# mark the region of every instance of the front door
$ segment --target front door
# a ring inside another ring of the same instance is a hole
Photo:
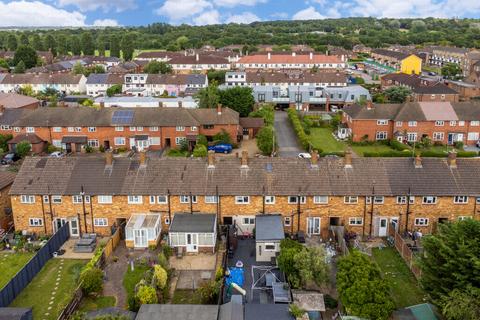
[[[189,252],[198,252],[198,241],[197,234],[195,233],[189,234],[191,233],[187,233],[186,236],[186,251]]]
[[[74,237],[78,237],[80,234],[78,218],[70,218],[69,223],[70,232],[70,236]]]
[[[147,230],[145,229],[135,229],[134,232],[134,247],[139,248],[146,248],[147,246]]]
[[[397,217],[393,218],[391,218],[390,221],[391,224],[394,229],[394,230],[398,232],[399,222],[399,218]]]
[[[311,217],[307,218],[307,234],[310,235],[316,235],[320,234],[320,218],[318,217]]]
[[[386,218],[379,218],[379,223],[378,236],[381,237],[386,237],[387,235],[388,223],[388,219]]]
[[[134,149],[135,145],[135,138],[130,138],[129,141],[130,149]]]
[[[137,142],[136,140],[137,147],[139,151],[143,151],[143,150],[148,148],[149,146],[149,141],[147,140],[138,140]]]
[[[55,218],[53,224],[53,228],[55,233],[56,232],[66,223],[66,219],[64,218]]]

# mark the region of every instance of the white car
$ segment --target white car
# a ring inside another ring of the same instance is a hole
[[[300,158],[307,159],[311,159],[311,155],[308,153],[299,153],[298,156]]]
[[[54,151],[56,152],[52,152],[49,156],[49,157],[54,158],[62,158],[64,155],[64,153],[60,151]]]

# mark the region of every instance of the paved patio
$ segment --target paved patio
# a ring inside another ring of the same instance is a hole
[[[214,270],[207,270],[203,271],[199,270],[193,270],[189,271],[187,270],[183,270],[178,272],[178,278],[176,284],[176,289],[189,289],[194,290],[198,288],[203,284],[213,279],[215,273]]]
[[[61,250],[65,250],[65,254],[57,256],[56,258],[67,259],[82,259],[89,260],[93,257],[94,253],[95,252],[87,253],[78,253],[73,251],[74,246],[76,242],[78,239],[71,238],[64,243],[60,249]],[[98,243],[97,241],[97,245],[98,247]]]
[[[186,255],[179,259],[177,257],[173,256],[169,258],[170,267],[176,270],[215,270],[217,254],[203,254],[201,253],[196,255]]]

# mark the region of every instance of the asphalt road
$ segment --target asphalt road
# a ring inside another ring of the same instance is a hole
[[[297,157],[298,153],[303,152],[298,143],[296,135],[291,125],[286,112],[284,111],[275,111],[275,116],[274,127],[276,132],[276,136],[278,148],[278,156],[283,157]]]

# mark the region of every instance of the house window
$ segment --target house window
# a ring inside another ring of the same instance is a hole
[[[61,204],[62,202],[62,196],[58,195],[52,195],[51,198],[53,204]]]
[[[84,201],[82,201],[82,195],[74,195],[73,197],[72,195],[72,200],[73,204],[80,204]],[[86,196],[83,196],[85,199],[85,203],[90,203],[90,196],[84,195]]]
[[[359,226],[363,225],[363,218],[361,217],[350,217],[349,220],[349,225],[354,226]]]
[[[43,226],[43,219],[41,218],[29,218],[29,225],[30,227],[34,227]]]
[[[35,131],[34,127],[26,127],[26,132],[29,133],[34,133]]]
[[[479,126],[480,125],[480,121],[471,121],[470,124],[472,126]]]
[[[159,127],[157,126],[152,126],[154,127],[149,127],[149,131],[158,131],[159,129]]]
[[[14,132],[18,132],[16,133],[20,132],[20,127],[14,127]]]
[[[82,127],[75,127],[75,132],[82,132]]]
[[[289,217],[284,217],[284,226],[291,226],[291,218]]]
[[[124,127],[122,126],[116,126],[115,129],[115,131],[122,132],[120,131],[124,131]]]
[[[213,129],[214,127],[214,125],[212,125],[206,124],[208,125],[203,125],[203,129]]]
[[[462,221],[470,219],[472,219],[472,217],[470,216],[459,216],[458,219],[458,221]]]
[[[435,122],[435,126],[444,126],[444,121],[441,121],[439,120]]]
[[[212,204],[214,204],[218,202],[217,200],[217,196],[213,195],[214,196],[205,196],[205,203]]]
[[[143,131],[143,126],[140,126],[136,127],[136,130],[139,131]]]
[[[96,139],[92,139],[87,141],[88,146],[96,148],[99,147],[99,141]]]
[[[422,203],[425,204],[435,204],[437,201],[437,197],[435,196],[424,196],[422,199]]]
[[[96,132],[96,127],[88,127],[88,132]]]
[[[450,121],[450,126],[454,127],[455,125],[456,127],[457,122],[455,121]]]
[[[344,199],[344,203],[347,204],[357,204],[358,202],[358,197],[356,196],[345,196]]]
[[[21,195],[21,203],[26,204],[31,204],[35,203],[35,196],[33,195]]]
[[[109,226],[108,225],[108,219],[106,218],[94,218],[94,226],[101,227]]]
[[[414,196],[410,196],[409,199],[409,204],[414,204],[415,202],[415,197]]]
[[[152,145],[160,145],[160,137],[150,137],[149,140],[149,144]]]
[[[52,141],[52,145],[58,148],[61,148],[62,146],[61,140],[57,140],[53,139]]]
[[[11,126],[7,125],[1,125],[0,128],[2,130],[11,130]]]
[[[157,196],[157,200],[156,198],[158,204],[167,204],[168,202],[168,197],[165,195],[161,195]]]
[[[265,196],[264,200],[265,202],[265,204],[274,204],[275,202],[275,196]]]
[[[459,121],[458,124],[460,126],[464,126],[465,125],[465,121]]]
[[[314,196],[313,198],[313,202],[316,204],[328,204],[328,196]]]
[[[41,198],[43,198],[43,203],[48,204],[49,202],[49,196],[47,195],[45,195]]]
[[[298,199],[299,197],[297,196],[289,196],[288,199],[288,203],[291,204],[298,204]],[[304,196],[300,196],[300,201],[301,204],[305,204],[306,202],[306,197]]]
[[[427,218],[415,218],[414,222],[415,226],[428,226],[429,219]]]
[[[129,131],[133,132],[136,131],[136,127],[132,126],[130,126],[129,129]]]
[[[255,218],[249,217],[245,217],[243,218],[242,219],[242,224],[245,225],[255,225]]]
[[[265,102],[265,94],[258,94],[258,102]]]
[[[388,120],[377,120],[377,125],[388,125]]]
[[[235,196],[235,204],[249,204],[249,196]]]
[[[98,204],[111,204],[112,202],[112,196],[110,195],[99,195],[98,198]]]
[[[180,131],[178,132],[182,131],[185,131],[185,127],[183,126],[176,126],[176,131]]]
[[[407,141],[409,142],[413,142],[417,141],[417,133],[415,132],[411,133],[413,132],[408,132],[407,135]]]
[[[373,198],[374,200],[374,204],[383,204],[384,202],[384,197],[382,196],[374,196]],[[372,197],[366,197],[366,202],[367,204],[371,204]]]
[[[74,132],[74,127],[68,127],[67,130],[69,132]]]
[[[386,140],[387,138],[387,132],[383,131],[381,132],[376,132],[376,140]]]
[[[186,142],[186,138],[184,137],[176,137],[175,141],[176,143],[176,145],[181,145],[185,140]]]
[[[471,140],[475,141],[479,140],[479,136],[480,136],[478,132],[469,132],[467,136],[467,140],[473,141]]]
[[[443,141],[444,139],[444,133],[442,132],[434,132],[433,135],[433,140],[436,141]]]
[[[142,204],[142,199],[143,197],[139,195],[134,195],[130,196],[129,194],[128,199],[128,204]]]
[[[407,202],[407,196],[397,196],[396,199],[396,203],[399,204],[406,204]]]
[[[62,127],[53,127],[53,132],[62,132]]]
[[[190,129],[192,131],[197,131],[197,127],[195,126],[191,126]]]
[[[403,126],[403,122],[401,121],[396,121],[396,126],[399,127]]]
[[[180,203],[187,204],[185,203],[190,203],[190,196],[186,196],[182,195],[184,196],[180,196]],[[192,199],[192,203],[197,203],[197,197],[196,195],[192,195],[191,197]]]
[[[416,127],[417,125],[417,121],[409,121],[408,124],[409,127]]]
[[[265,243],[265,251],[268,252],[275,251],[275,244],[273,243]]]
[[[454,203],[457,204],[464,204],[468,203],[468,196],[455,196],[454,199]]]
[[[117,145],[125,145],[126,143],[126,141],[124,137],[115,137],[114,140],[114,144]]]

